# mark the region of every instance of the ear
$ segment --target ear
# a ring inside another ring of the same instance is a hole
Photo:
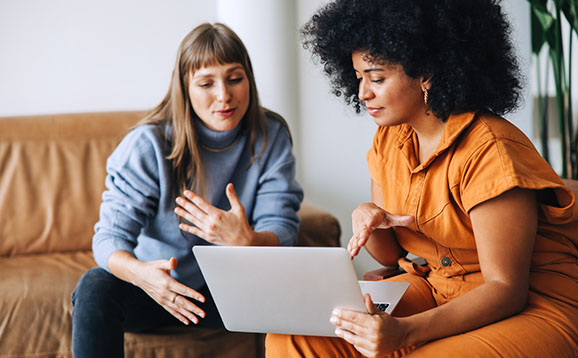
[[[421,84],[420,84],[422,92],[425,92],[430,90],[432,85],[431,80],[431,76],[426,76],[428,77],[423,76],[425,77],[421,77]]]

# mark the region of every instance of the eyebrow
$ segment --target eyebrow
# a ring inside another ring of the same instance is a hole
[[[385,70],[381,68],[371,68],[363,70],[364,73],[379,72],[384,72]],[[357,70],[354,71],[357,73],[359,73],[359,71]]]
[[[226,73],[228,74],[237,70],[244,70],[244,68],[242,65],[238,65],[227,69]],[[196,79],[197,78],[201,78],[214,77],[214,74],[208,73],[206,74],[199,75],[193,74],[192,78]]]

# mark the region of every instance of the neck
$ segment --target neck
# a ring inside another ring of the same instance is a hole
[[[445,122],[438,118],[430,114],[429,116],[426,116],[415,123],[415,125],[411,125],[417,135],[419,148],[419,159],[420,163],[427,161],[437,148],[442,138],[445,128]]]
[[[232,130],[220,131],[215,131],[205,126],[200,120],[196,119],[194,123],[199,141],[200,145],[207,150],[218,152],[226,151],[234,146],[238,141],[240,137],[240,132],[243,126],[240,124]]]

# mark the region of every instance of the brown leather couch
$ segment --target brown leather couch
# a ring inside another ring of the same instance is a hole
[[[30,357],[41,358],[71,357],[71,294],[80,276],[95,264],[91,252],[91,241],[104,186],[106,159],[127,130],[141,118],[143,112],[126,112],[70,114],[0,118],[0,358]],[[195,330],[169,329],[155,332],[125,335],[126,357],[263,357],[263,334],[233,333],[222,330],[199,329]],[[305,201],[300,213],[302,220],[297,245],[308,246],[339,246],[340,228],[336,218]]]

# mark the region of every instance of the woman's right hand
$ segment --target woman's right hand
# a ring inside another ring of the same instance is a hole
[[[373,231],[377,229],[387,229],[396,226],[408,226],[414,223],[414,216],[403,216],[390,214],[373,202],[367,202],[359,205],[352,213],[352,224],[353,234],[348,244],[347,248],[350,254],[351,258],[355,257],[363,246],[365,246]]]
[[[197,317],[205,318],[205,312],[200,308],[189,300],[188,297],[200,302],[205,302],[205,297],[198,292],[182,284],[170,276],[170,271],[176,268],[178,264],[176,257],[172,257],[168,260],[144,261],[137,260],[131,253],[124,251],[117,251],[111,255],[108,264],[111,271],[114,275],[139,287],[166,310],[187,326],[190,322],[197,324],[200,319]]]

